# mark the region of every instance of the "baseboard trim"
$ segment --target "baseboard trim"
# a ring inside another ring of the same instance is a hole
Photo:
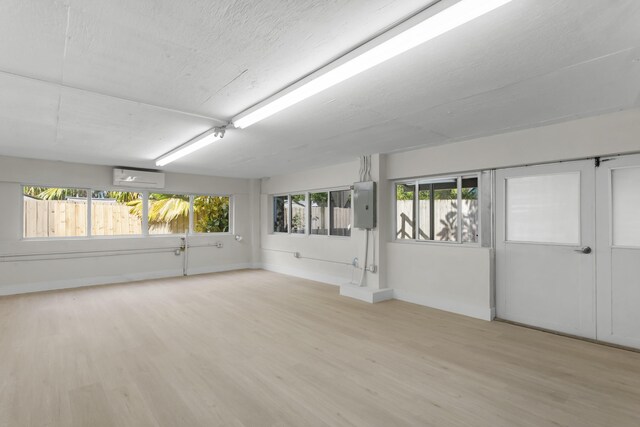
[[[457,303],[449,300],[438,299],[431,297],[422,295],[418,295],[402,290],[394,289],[393,295],[395,299],[424,306],[463,315],[483,320],[490,321],[494,319],[494,310],[489,307],[481,307]]]
[[[345,285],[349,278],[313,273],[298,269],[272,264],[240,263],[234,264],[204,267],[189,270],[189,275],[205,274],[246,269],[261,269],[341,287],[339,294],[372,303],[391,299],[395,299],[489,321],[495,319],[495,308],[488,308],[465,305],[421,295],[416,295],[399,289],[386,289],[374,290],[364,287],[359,287],[352,285]],[[4,296],[47,291],[132,282],[165,278],[178,277],[183,275],[181,270],[166,270],[161,271],[109,276],[104,276],[76,279],[17,284],[0,285],[0,296]]]
[[[37,292],[77,288],[81,287],[105,285],[165,278],[182,276],[182,270],[166,270],[161,272],[126,274],[127,275],[105,276],[92,277],[77,279],[59,280],[53,281],[29,283],[4,285],[0,285],[0,296],[13,295]]]
[[[349,281],[349,278],[339,277],[336,276],[312,273],[303,270],[275,264],[262,264],[259,268],[273,272],[297,277],[332,285],[339,286]]]
[[[319,282],[332,285],[340,286],[340,294],[346,296],[369,302],[376,302],[391,299],[395,299],[437,309],[483,320],[490,321],[495,318],[495,308],[489,308],[467,305],[463,305],[452,301],[438,300],[428,296],[418,295],[401,290],[388,288],[380,290],[374,295],[371,290],[365,287],[361,288],[354,286],[343,286],[349,282],[349,278],[339,277],[314,273],[290,267],[273,264],[256,265],[256,268]]]
[[[48,291],[114,284],[124,283],[167,278],[179,277],[183,277],[183,271],[181,270],[168,270],[152,272],[148,272],[120,275],[91,277],[87,278],[16,284],[0,285],[0,296],[5,296]],[[189,275],[207,274],[220,272],[254,268],[255,265],[248,263],[226,265],[198,268],[189,270]]]
[[[192,268],[188,270],[188,276],[194,275],[215,273],[222,272],[239,270],[248,269],[255,269],[254,264],[248,263],[237,263],[239,264],[234,264],[215,266],[196,268]]]

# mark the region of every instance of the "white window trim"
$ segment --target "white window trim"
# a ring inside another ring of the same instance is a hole
[[[442,245],[456,247],[482,247],[482,226],[480,225],[483,220],[482,216],[481,171],[476,171],[472,172],[467,172],[451,174],[447,174],[400,179],[391,181],[391,199],[393,204],[392,223],[393,243],[406,244],[413,244]],[[477,178],[478,182],[477,190],[478,194],[478,222],[479,222],[477,242],[462,242],[462,216],[457,214],[457,241],[451,241],[427,240],[417,238],[420,228],[420,218],[418,205],[416,201],[419,196],[419,185],[443,179],[457,179],[458,206],[461,207],[462,194],[461,187],[463,178]],[[399,239],[397,236],[397,211],[396,188],[397,184],[414,185],[414,227],[416,231],[416,237],[412,239]]]
[[[351,186],[335,187],[316,189],[304,191],[293,191],[281,193],[276,193],[269,195],[270,207],[270,230],[269,234],[274,235],[287,235],[299,238],[303,237],[312,238],[323,238],[350,239],[353,235],[353,227],[349,236],[330,235],[331,229],[331,218],[329,218],[329,223],[327,229],[327,234],[311,234],[311,202],[310,193],[327,193],[327,207],[330,208],[330,193],[338,191],[351,191],[351,199],[353,203],[353,194]],[[292,233],[292,216],[293,212],[291,206],[291,196],[296,195],[305,195],[305,233]],[[288,219],[289,223],[287,232],[279,232],[274,230],[274,199],[277,197],[284,197],[287,196],[288,210]],[[351,216],[350,221],[353,225],[353,210],[351,207]]]
[[[235,197],[230,194],[208,194],[161,190],[160,194],[177,194],[189,197],[190,206],[189,211],[189,227],[187,233],[159,234],[150,234],[148,220],[148,205],[150,190],[139,190],[134,188],[102,187],[89,188],[70,185],[40,184],[33,184],[19,183],[21,189],[19,203],[22,229],[20,241],[36,242],[49,241],[60,241],[111,240],[172,237],[187,235],[192,236],[226,236],[234,234],[235,224],[234,210]],[[82,236],[27,237],[24,236],[24,191],[25,187],[60,188],[83,190],[87,191],[87,211],[86,234]],[[93,191],[111,191],[136,192],[141,194],[142,202],[142,233],[129,235],[98,236],[92,235],[92,195]],[[196,196],[229,197],[229,232],[197,233],[193,232],[193,218],[194,200]]]
[[[288,194],[289,208],[289,226],[288,233],[293,236],[304,237],[309,234],[309,218],[307,214],[308,210],[309,196],[309,192],[292,192]],[[304,233],[295,233],[292,231],[293,227],[293,203],[292,196],[296,196],[299,195],[304,195],[305,199],[305,228]]]
[[[331,192],[350,191],[350,201],[351,205],[350,210],[350,225],[353,225],[353,190],[349,187],[340,189],[332,189],[328,191],[329,220],[328,235],[335,238],[350,238],[353,234],[353,227],[350,230],[349,236],[335,235],[331,234],[332,225],[331,204]]]
[[[270,217],[271,221],[271,234],[278,235],[289,235],[291,230],[290,217],[290,197],[289,193],[285,193],[281,194],[273,194],[270,198],[271,203],[271,207],[270,211],[271,211]],[[274,226],[275,220],[275,216],[274,218],[275,212],[274,207],[275,199],[279,197],[287,197],[287,205],[288,209],[287,220],[287,232],[280,231],[276,231]]]

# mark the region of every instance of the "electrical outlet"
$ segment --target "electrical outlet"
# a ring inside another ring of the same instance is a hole
[[[222,242],[216,242],[215,245],[215,247],[219,248],[223,248],[223,246]]]
[[[368,270],[372,273],[376,273],[377,271],[377,266],[375,265],[371,265]]]
[[[294,252],[293,255],[295,258],[300,258],[301,256],[299,252]]]

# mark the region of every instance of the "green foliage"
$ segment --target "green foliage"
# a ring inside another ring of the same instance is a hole
[[[194,231],[203,233],[214,232],[229,232],[229,197],[200,196],[194,198]],[[149,225],[170,224],[181,218],[188,218],[190,210],[189,196],[172,194],[150,193],[149,198]],[[87,197],[87,191],[82,189],[51,188],[43,187],[24,187],[24,195],[44,200],[65,200],[72,197]],[[119,203],[129,206],[131,214],[142,218],[143,212],[143,201],[140,193],[115,191],[105,191],[103,192],[94,192],[93,197],[97,199],[114,199]]]
[[[194,231],[200,233],[223,232],[229,232],[229,197],[207,196],[201,196],[194,199],[194,210],[195,214]]]
[[[87,191],[82,189],[54,188],[38,187],[24,187],[24,194],[41,200],[65,200],[69,198],[76,197],[87,197]]]
[[[414,200],[415,185],[406,185],[400,184],[396,186],[396,200]],[[434,200],[457,200],[457,188],[453,188],[451,189],[439,189],[434,191]],[[462,200],[476,200],[478,195],[476,187],[471,188],[462,188]],[[430,200],[430,191],[428,190],[419,190],[419,200]]]
[[[124,204],[128,204],[136,200],[141,199],[141,193],[130,192],[108,191],[107,194],[107,198],[111,198],[115,199],[119,203]]]
[[[396,199],[399,200],[413,200],[414,197],[415,187],[414,185],[407,185],[399,184],[397,185],[396,186]]]
[[[304,230],[304,220],[302,215],[298,213],[292,215],[292,232],[303,232]]]
[[[328,206],[328,193],[326,192],[320,192],[318,193],[310,193],[310,199],[312,203],[316,203],[316,205],[320,207],[324,207]]]

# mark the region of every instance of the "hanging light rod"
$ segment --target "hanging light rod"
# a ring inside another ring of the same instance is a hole
[[[400,32],[396,31],[405,25],[400,25],[352,52],[272,97],[233,118],[232,122],[236,128],[246,128],[310,97],[354,76],[479,17],[508,3],[513,0],[462,0],[449,7]],[[390,37],[391,33],[398,33]],[[436,6],[440,5],[439,1]]]
[[[169,152],[163,155],[156,160],[156,166],[161,167],[209,145],[214,142],[223,138],[226,130],[226,126],[221,127],[215,127],[208,130]]]

